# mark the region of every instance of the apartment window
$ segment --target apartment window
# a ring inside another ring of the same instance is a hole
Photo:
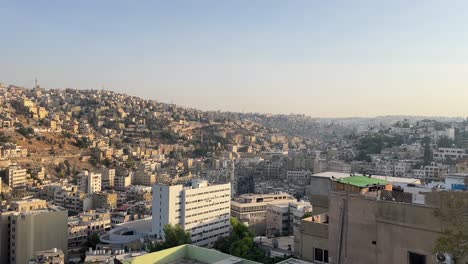
[[[318,248],[314,248],[314,261],[322,263],[328,263],[328,250],[326,250]]]
[[[424,255],[412,252],[409,252],[409,264],[426,264],[426,255]]]

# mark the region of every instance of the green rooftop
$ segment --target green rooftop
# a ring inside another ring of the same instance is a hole
[[[206,264],[210,263],[221,264],[230,264],[234,263],[239,264],[260,264],[260,263],[236,257],[211,249],[204,248],[193,245],[182,245],[136,257],[132,259],[122,260],[122,263],[127,264]]]
[[[369,185],[375,185],[373,184],[380,185],[384,185],[388,183],[387,181],[374,178],[370,178],[366,176],[352,176],[350,177],[342,178],[337,180],[337,182],[351,185],[362,188],[366,187]]]

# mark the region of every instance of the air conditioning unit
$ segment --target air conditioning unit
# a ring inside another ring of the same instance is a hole
[[[437,263],[446,264],[453,264],[453,258],[451,254],[447,253],[436,253],[436,261]]]

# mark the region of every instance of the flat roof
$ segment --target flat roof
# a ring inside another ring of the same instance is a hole
[[[276,264],[313,264],[313,262],[310,262],[302,260],[291,258],[286,260],[285,260],[278,263]]]
[[[117,225],[116,227],[124,227],[143,233],[150,233],[152,230],[152,217],[148,217],[150,218],[141,219],[133,221],[122,223]]]
[[[410,183],[419,184],[421,183],[419,179],[398,177],[379,175],[372,175],[372,178],[383,180],[393,183],[407,184]],[[315,177],[332,178],[332,176],[337,179],[350,177],[350,174],[348,173],[337,172],[327,171],[328,172],[324,172],[311,175],[311,177]]]
[[[468,177],[468,173],[453,173],[445,175],[445,177],[452,177],[463,178]]]
[[[202,262],[195,259],[184,258],[171,262],[167,263],[170,264],[206,264],[206,262]]]
[[[367,187],[370,185],[383,185],[388,184],[388,181],[373,178],[365,176],[353,176],[349,177],[343,178],[337,180],[337,182],[342,183],[349,184],[355,186],[365,188],[363,187]]]

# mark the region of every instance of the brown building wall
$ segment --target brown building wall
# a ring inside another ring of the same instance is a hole
[[[331,263],[337,263],[340,234],[341,207],[345,204],[341,251],[341,263],[351,264],[356,263],[408,263],[408,254],[411,252],[426,255],[426,264],[436,263],[434,255],[432,251],[440,234],[440,222],[434,215],[434,208],[420,205],[383,201],[357,194],[349,194],[337,192],[332,192],[330,198],[329,227],[329,254],[331,258]]]

